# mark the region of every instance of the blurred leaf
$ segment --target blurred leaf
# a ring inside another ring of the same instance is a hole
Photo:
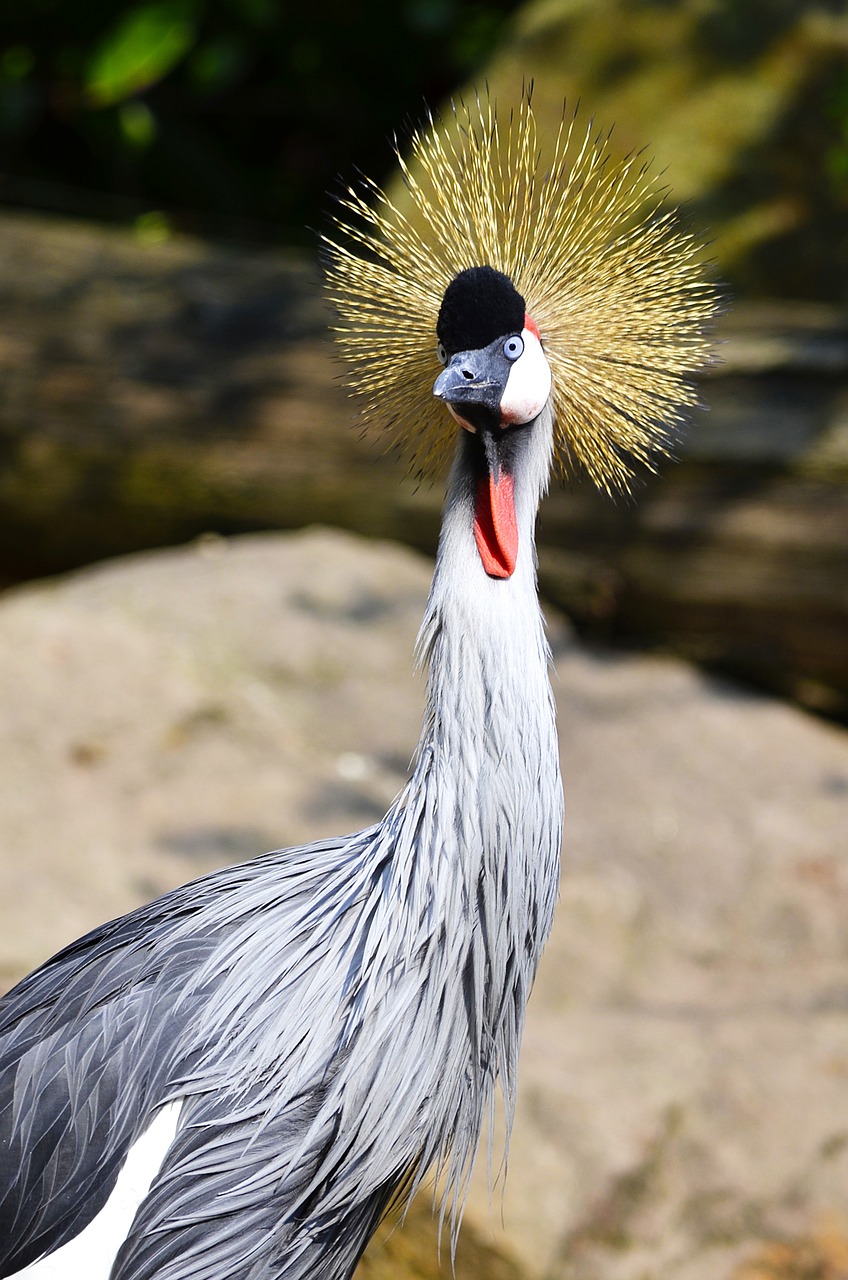
[[[111,105],[141,91],[161,79],[182,59],[195,42],[196,32],[193,16],[193,6],[185,0],[157,0],[128,11],[102,42],[91,59],[86,80],[87,95],[92,102],[100,106]]]
[[[134,222],[133,229],[135,236],[142,244],[154,246],[165,242],[172,237],[172,229],[170,221],[164,212],[157,210],[152,210],[138,216]]]
[[[134,148],[140,150],[149,146],[155,139],[157,131],[156,120],[150,109],[145,103],[135,100],[123,104],[119,110],[119,122],[122,134],[129,145]]]

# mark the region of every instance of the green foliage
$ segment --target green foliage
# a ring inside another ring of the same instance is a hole
[[[149,107],[144,102],[132,101],[122,105],[118,113],[118,117],[123,135],[128,145],[139,149],[147,147],[154,141],[157,131],[155,118]]]
[[[157,83],[179,63],[196,41],[196,28],[192,18],[192,6],[185,0],[157,0],[126,12],[94,51],[86,78],[85,88],[92,103],[102,106],[116,103]]]
[[[420,121],[425,101],[437,106],[467,76],[479,70],[490,55],[517,0],[323,0],[317,5],[256,0],[28,0],[0,13],[0,139],[4,200],[90,216],[116,217],[131,224],[148,210],[167,210],[169,227],[246,238],[280,239],[312,244],[330,202],[327,195],[360,169],[382,178],[392,164],[391,135],[406,120]]]

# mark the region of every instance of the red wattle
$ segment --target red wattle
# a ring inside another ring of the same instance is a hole
[[[485,572],[494,578],[509,578],[514,571],[518,553],[518,532],[515,512],[513,478],[502,471],[497,481],[490,477],[481,479],[478,485],[475,505],[474,532],[477,546]]]
[[[535,322],[529,314],[525,312],[524,328],[533,333],[538,340],[541,341],[541,334]]]

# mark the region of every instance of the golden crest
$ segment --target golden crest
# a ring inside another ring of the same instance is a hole
[[[431,391],[438,372],[435,327],[442,296],[450,280],[465,267],[489,265],[511,277],[540,332],[553,377],[557,461],[565,470],[579,463],[599,487],[610,492],[629,488],[633,459],[652,468],[655,455],[664,453],[697,398],[690,376],[709,363],[709,331],[717,306],[715,290],[706,278],[702,248],[696,237],[664,206],[665,191],[640,153],[618,161],[609,152],[608,138],[564,112],[555,137],[538,138],[530,92],[525,92],[515,108],[506,112],[487,99],[456,103],[446,120],[430,118],[429,127],[413,133],[408,158],[398,154],[406,197],[393,200],[373,182],[346,191],[335,238],[327,237],[329,292],[339,314],[338,341],[350,366],[350,386],[363,397],[365,422],[389,430],[422,475],[438,465],[455,442],[454,424]]]

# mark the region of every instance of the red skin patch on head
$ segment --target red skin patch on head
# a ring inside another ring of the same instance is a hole
[[[524,323],[524,327],[528,330],[541,342],[541,335],[535,322],[529,314],[530,313],[525,313]]]
[[[491,577],[504,579],[511,576],[515,568],[518,550],[518,533],[514,502],[513,477],[502,471],[497,481],[490,476],[481,479],[478,484],[475,506],[474,529],[475,540],[485,572]]]

